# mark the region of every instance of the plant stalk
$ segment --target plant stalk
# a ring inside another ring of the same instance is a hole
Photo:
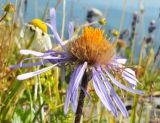
[[[76,112],[75,120],[74,123],[80,123],[82,114],[83,106],[84,106],[85,92],[81,89],[79,97],[78,106]],[[87,72],[85,72],[83,77],[82,80],[81,86],[86,90],[88,86],[88,81],[89,81]]]

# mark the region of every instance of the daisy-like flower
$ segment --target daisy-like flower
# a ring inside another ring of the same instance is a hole
[[[52,44],[50,36],[48,34],[48,28],[46,24],[44,23],[46,22],[44,22],[39,19],[33,19],[30,23],[26,24],[25,25],[23,30],[21,30],[21,35],[22,41],[19,43],[21,43],[21,47],[28,47],[33,50],[40,51],[46,51],[50,49],[52,49]]]
[[[21,50],[20,53],[24,55],[32,55],[36,57],[33,59],[40,59],[40,62],[30,63],[24,63],[25,60],[30,60],[34,58],[27,58],[22,61],[19,65],[11,66],[12,69],[17,68],[21,68],[30,66],[34,66],[43,65],[49,63],[53,64],[50,66],[34,72],[31,72],[20,75],[16,78],[19,80],[24,80],[40,74],[45,72],[57,66],[62,67],[62,75],[64,79],[65,75],[65,66],[69,65],[75,69],[71,75],[64,108],[64,113],[67,114],[69,105],[71,103],[73,112],[75,112],[77,107],[78,97],[78,89],[80,85],[82,79],[86,71],[91,71],[90,74],[94,89],[96,93],[108,111],[112,112],[114,116],[118,116],[118,108],[126,118],[128,113],[121,99],[115,91],[113,85],[117,86],[121,89],[123,89],[129,92],[137,94],[143,94],[143,92],[135,89],[138,82],[136,78],[135,72],[129,68],[125,67],[126,59],[119,57],[117,57],[114,49],[113,45],[109,43],[104,35],[104,31],[98,28],[89,27],[85,27],[81,34],[78,38],[73,40],[69,40],[66,44],[61,40],[57,32],[56,25],[56,21],[55,10],[51,8],[50,12],[51,20],[51,24],[47,24],[51,29],[57,41],[61,46],[63,50],[61,51],[54,50],[50,50],[45,53],[29,50]],[[121,75],[122,79],[126,80],[127,85],[117,80],[113,75]],[[73,32],[74,28],[72,22],[69,26],[69,38],[71,39]],[[81,89],[86,92],[83,87]]]

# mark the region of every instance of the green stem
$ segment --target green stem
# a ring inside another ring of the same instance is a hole
[[[39,101],[41,106],[43,103],[43,99],[41,95],[42,93],[42,88],[40,78],[39,74],[38,76],[38,80],[39,90]],[[44,119],[44,108],[42,106],[41,111],[41,120],[43,123]]]
[[[31,93],[29,89],[28,88],[28,92],[30,101],[30,108],[31,118],[31,122],[33,118],[33,102]]]

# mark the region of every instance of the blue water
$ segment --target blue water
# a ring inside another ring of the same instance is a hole
[[[107,19],[108,23],[105,28],[110,29],[114,28],[119,29],[122,12],[124,3],[123,3],[125,0],[66,0],[66,28],[65,32],[67,33],[67,26],[69,21],[73,21],[78,25],[84,23],[86,20],[86,13],[88,9],[93,8],[93,7],[98,9],[103,12],[103,16]],[[144,31],[144,35],[147,35],[147,32],[148,26],[151,20],[157,20],[159,13],[160,4],[160,0],[141,0],[141,5],[139,3],[140,0],[126,0],[127,1],[124,21],[122,27],[122,29],[126,29],[127,27],[130,31],[131,27],[132,15],[134,11],[137,11],[140,16],[140,7],[142,4],[144,7],[145,12],[144,17],[144,26],[140,27],[138,27],[141,34],[142,30]],[[28,22],[34,18],[42,18],[42,16],[44,12],[48,0],[28,0],[27,14],[26,14],[24,22]],[[61,28],[62,18],[62,4],[60,4],[57,11],[57,26],[60,33]],[[157,48],[160,44],[160,35],[159,37],[160,29],[160,19],[158,23],[159,27],[155,33],[159,35],[155,35],[156,43]],[[57,0],[50,0],[50,7],[54,7],[56,4]],[[7,0],[2,0],[2,6],[6,1]],[[16,0],[11,0],[14,4]],[[139,40],[141,40],[141,36],[139,36]]]

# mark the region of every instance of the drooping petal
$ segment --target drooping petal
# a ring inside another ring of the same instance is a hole
[[[134,72],[133,70],[129,68],[125,68],[125,71],[133,75],[133,76],[137,76],[135,74],[135,70]]]
[[[143,94],[145,93],[139,90],[137,90],[130,88],[127,87],[116,80],[104,67],[103,69],[111,80],[114,84],[118,86],[118,87],[130,92],[137,94]]]
[[[73,86],[74,89],[72,91],[73,94],[75,90],[77,90],[78,87],[83,76],[87,66],[87,62],[85,62],[80,70],[81,71],[77,71],[75,76],[76,76],[74,85]]]
[[[87,67],[87,62],[84,62],[83,66],[82,67],[79,71],[76,72],[75,76],[74,85],[72,85],[73,87],[72,94],[71,98],[72,98],[74,106],[73,104],[72,108],[73,106],[75,110],[77,108],[75,107],[77,103],[77,95],[75,94],[78,94],[78,88],[82,79],[83,76]]]
[[[14,69],[27,67],[36,66],[43,65],[49,63],[49,61],[45,60],[44,60],[41,62],[30,63],[22,64],[14,65],[9,67],[10,69]]]
[[[49,67],[39,70],[35,71],[36,72],[31,72],[19,75],[17,77],[18,80],[24,80],[32,77],[38,75],[47,71],[58,65],[58,64],[59,63],[55,64]]]
[[[75,112],[76,112],[78,100],[78,89],[73,92],[75,93],[72,93],[72,95],[71,99],[72,103],[71,102],[72,106],[72,111]]]
[[[113,116],[118,116],[118,113],[114,105],[113,104],[113,103],[106,90],[105,86],[103,82],[100,78],[98,74],[94,68],[92,69],[93,71],[93,78],[94,82],[95,86],[94,84],[95,89],[99,88],[99,90],[97,90],[97,94],[100,98],[102,102],[106,107],[109,111],[113,111],[111,112],[115,115]]]
[[[125,106],[122,101],[119,97],[114,90],[112,86],[109,82],[107,78],[105,76],[100,67],[98,67],[98,71],[101,76],[103,81],[104,81],[104,84],[109,91],[114,101],[120,110],[122,112],[123,116],[128,117],[129,114],[128,113]]]
[[[137,84],[137,80],[136,82],[135,77],[131,77],[131,76],[124,72],[122,72],[122,76],[125,80],[131,84],[133,84],[135,87]]]
[[[74,31],[74,26],[73,22],[70,22],[69,24],[68,31],[69,35],[69,39],[71,39],[73,35]]]
[[[73,87],[75,80],[76,75],[75,77],[76,73],[76,72],[80,70],[82,66],[80,64],[74,71],[71,76],[70,79],[70,80],[67,92],[66,97],[64,108],[64,114],[66,115],[68,111],[68,109],[70,102],[72,93]]]

